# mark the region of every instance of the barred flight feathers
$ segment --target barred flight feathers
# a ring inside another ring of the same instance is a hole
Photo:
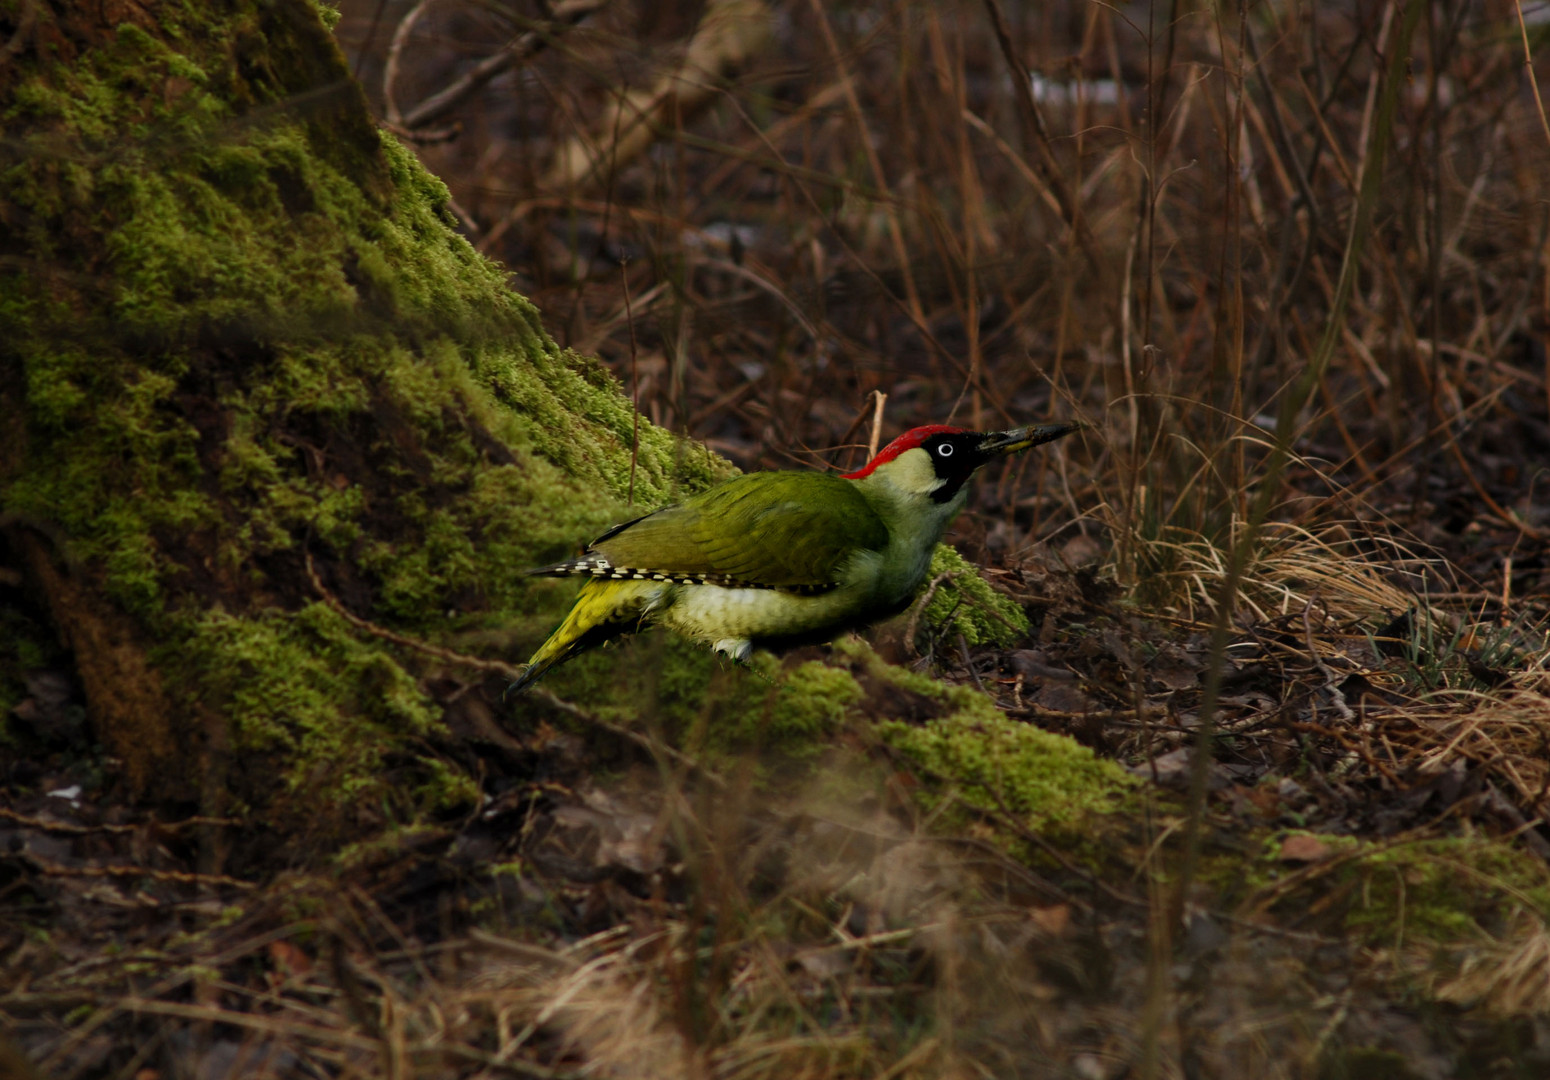
[[[556,564],[527,571],[526,576],[553,576],[584,577],[594,580],[635,581],[653,581],[681,585],[714,585],[733,588],[777,589],[802,595],[817,595],[837,587],[839,582],[808,584],[779,585],[742,579],[732,574],[707,572],[695,573],[669,570],[614,566],[604,555],[594,553]]]

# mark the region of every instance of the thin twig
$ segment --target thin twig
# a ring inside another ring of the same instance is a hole
[[[564,0],[553,7],[553,20],[543,25],[537,25],[514,38],[498,51],[476,65],[457,79],[410,110],[400,121],[403,127],[412,130],[426,125],[444,116],[496,77],[545,47],[556,34],[580,22],[606,5],[607,0]],[[394,48],[400,48],[399,34],[395,33]],[[417,19],[422,3],[412,13]],[[407,36],[407,31],[401,23],[400,32]],[[385,97],[390,88],[385,86]]]
[[[20,814],[7,808],[0,807],[0,819],[8,820],[24,827],[59,833],[84,835],[97,833],[120,834],[136,833],[148,829],[162,831],[171,831],[194,826],[234,826],[242,824],[238,819],[196,816],[173,822],[163,822],[152,820],[132,825],[116,825],[110,824],[80,825]]]
[[[1523,13],[1521,0],[1515,0],[1514,6],[1519,24],[1524,53],[1524,63],[1526,76],[1532,90],[1542,128],[1548,144],[1550,144],[1550,123],[1534,70],[1529,38]]]
[[[389,126],[408,132],[397,104],[394,88],[398,77],[400,58],[409,34],[422,16],[432,0],[421,0],[399,20],[386,54],[382,79],[382,90],[385,118]]]
[[[1096,269],[1102,264],[1081,219],[1079,203],[1070,193],[1053,152],[1052,143],[1048,128],[1033,96],[1031,74],[1012,40],[1010,30],[998,0],[984,0],[1001,54],[1011,72],[1014,85],[1014,102],[1040,154],[1040,173],[1060,208],[1062,217],[1082,248],[1090,264]]]
[[[969,651],[965,633],[960,629],[957,634],[957,638],[963,662],[977,687],[983,693],[987,692],[980,675],[975,667]]]
[[[1353,723],[1358,719],[1345,700],[1344,696],[1338,685],[1339,679],[1320,654],[1315,643],[1310,613],[1315,599],[1311,596],[1304,605],[1303,616],[1306,643],[1310,660],[1325,680],[1321,689],[1328,693],[1341,719],[1349,723]]]
[[[871,431],[868,444],[868,461],[876,457],[880,444],[884,407],[888,396],[880,390],[874,390],[875,402],[873,414]]]
[[[920,619],[925,608],[929,605],[940,586],[958,577],[961,571],[946,571],[934,577],[912,609],[905,631],[905,644],[907,649],[918,656],[919,652],[915,649],[914,642]]]
[[[899,273],[903,282],[908,310],[917,322],[923,323],[925,319],[896,204],[887,182],[887,176],[877,152],[854,86],[854,81],[835,37],[823,0],[809,0],[846,99],[847,106],[857,130],[859,144],[866,158],[873,181],[880,195],[880,203],[885,215]]]
[[[246,890],[256,888],[256,883],[223,875],[157,869],[138,864],[95,866],[65,866],[29,853],[22,857],[28,865],[46,876],[61,877],[147,879],[176,884],[229,887]]]

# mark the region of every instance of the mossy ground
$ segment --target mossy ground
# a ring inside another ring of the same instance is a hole
[[[1271,839],[1247,873],[1258,878],[1258,885],[1248,902],[1267,914],[1288,901],[1292,911],[1316,910],[1315,924],[1340,931],[1376,950],[1400,950],[1407,946],[1438,947],[1478,944],[1504,937],[1526,920],[1550,924],[1550,874],[1541,860],[1507,842],[1486,836],[1425,837],[1393,844],[1348,838],[1320,838],[1331,849],[1327,865],[1315,864],[1299,871],[1275,860],[1280,838]]]
[[[922,614],[927,624],[955,634],[962,634],[965,645],[974,646],[985,644],[1008,645],[1026,635],[1029,629],[1028,620],[1018,603],[998,592],[952,547],[940,544],[933,555],[928,580],[941,582]]]

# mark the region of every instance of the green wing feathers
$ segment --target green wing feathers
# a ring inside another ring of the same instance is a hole
[[[586,556],[539,572],[586,574],[599,577],[659,576],[734,586],[817,591],[836,585],[845,562],[858,550],[881,550],[889,541],[886,527],[852,481],[828,474],[767,472],[744,475],[707,492],[615,528],[590,545]]]

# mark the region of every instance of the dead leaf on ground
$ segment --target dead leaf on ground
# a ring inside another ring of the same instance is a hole
[[[1283,842],[1279,857],[1284,862],[1297,862],[1310,863],[1324,860],[1332,854],[1330,847],[1320,838],[1309,834],[1296,834],[1289,837]]]

